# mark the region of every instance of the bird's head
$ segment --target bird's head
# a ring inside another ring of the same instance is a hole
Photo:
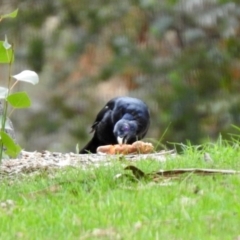
[[[125,143],[131,143],[135,141],[137,137],[136,135],[137,129],[137,124],[133,121],[129,121],[121,119],[116,123],[114,127],[114,131],[113,131],[118,143],[120,144]]]

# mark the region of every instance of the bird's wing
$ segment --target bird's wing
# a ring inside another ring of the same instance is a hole
[[[114,107],[115,103],[115,99],[113,99],[107,103],[100,111],[97,115],[97,116],[92,126],[90,127],[92,128],[91,132],[94,132],[96,129],[98,125],[103,119],[106,113],[109,113],[109,111],[112,111]]]

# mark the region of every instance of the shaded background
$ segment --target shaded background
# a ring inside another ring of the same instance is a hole
[[[102,0],[21,0],[0,0],[0,14],[8,13],[19,7],[19,13],[17,19],[6,19],[0,23],[0,38],[7,34],[9,41],[14,43],[16,58],[13,69],[13,75],[27,68],[36,71],[40,77],[40,84],[32,86],[22,83],[17,86],[16,90],[27,90],[32,100],[32,108],[14,111],[12,118],[20,145],[27,150],[75,151],[76,144],[83,146],[90,137],[89,130],[97,113],[110,98],[121,95],[128,95],[138,97],[144,100],[150,108],[152,120],[150,129],[147,137],[166,145],[170,142],[184,142],[189,140],[195,145],[210,139],[214,141],[221,133],[224,138],[230,138],[229,133],[238,133],[231,125],[240,126],[240,6],[237,1],[215,0],[125,0],[118,1]],[[7,66],[0,65],[0,84],[6,87]]]

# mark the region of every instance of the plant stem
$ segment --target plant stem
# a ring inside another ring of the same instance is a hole
[[[14,54],[14,49],[12,44],[13,54],[11,56],[10,63],[9,61],[8,76],[8,88],[9,90],[7,94],[6,98],[9,96],[10,92],[10,91],[13,87],[13,86],[10,88],[11,79],[12,67],[13,58]],[[5,98],[4,104],[2,118],[2,122],[1,131],[5,131],[5,125],[7,117],[7,115],[8,103],[6,99]],[[0,151],[0,163],[2,162],[3,150],[3,143],[1,140]]]
[[[15,82],[11,87],[10,89],[9,87],[9,91],[11,91],[18,82],[18,80],[16,81]],[[10,76],[10,78],[11,78],[11,77]]]

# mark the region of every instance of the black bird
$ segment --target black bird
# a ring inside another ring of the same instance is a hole
[[[128,97],[117,97],[110,100],[103,108],[98,114],[92,126],[92,131],[90,131],[95,133],[89,143],[78,153],[82,154],[91,152],[92,153],[96,153],[96,151],[99,146],[111,144],[119,144],[126,143],[131,144],[136,141],[142,139],[146,134],[148,130],[150,122],[150,117],[148,108],[146,104],[142,101],[140,99]]]

